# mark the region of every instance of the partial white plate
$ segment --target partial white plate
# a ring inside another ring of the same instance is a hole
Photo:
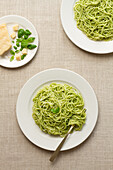
[[[76,45],[82,49],[89,52],[100,54],[104,54],[113,52],[113,41],[94,41],[89,39],[82,31],[78,29],[76,25],[76,21],[74,19],[74,14],[73,9],[74,5],[77,0],[62,0],[61,9],[61,21],[65,32],[71,41]]]
[[[0,56],[0,65],[4,67],[11,68],[16,68],[24,65],[28,63],[35,55],[39,46],[39,38],[37,32],[35,28],[31,22],[25,18],[21,16],[13,15],[7,15],[9,16],[5,16],[1,18],[0,19],[0,24],[6,23],[7,25],[8,31],[10,35],[13,31],[13,25],[18,24],[19,24],[19,28],[28,29],[30,30],[32,34],[30,35],[33,37],[35,37],[35,39],[33,43],[34,44],[38,46],[36,48],[32,50],[28,50],[28,54],[27,55],[24,59],[24,60],[19,61],[15,60],[14,59],[11,63],[9,57],[11,57],[10,50],[6,53],[5,54],[4,56]],[[12,45],[14,45],[13,42]],[[12,42],[12,39],[11,40]]]
[[[24,134],[31,142],[40,147],[44,149],[54,151],[62,139],[61,137],[57,137],[46,134],[40,130],[40,129],[35,123],[32,117],[32,107],[33,103],[32,100],[33,98],[36,94],[39,89],[43,87],[43,85],[51,83],[51,82],[66,83],[77,88],[81,93],[84,99],[85,103],[85,107],[87,110],[86,115],[87,113],[87,118],[86,123],[81,131],[77,131],[72,133],[68,138],[63,146],[61,150],[67,150],[75,147],[82,143],[85,139],[86,140],[93,130],[95,126],[97,120],[98,114],[98,105],[96,96],[92,88],[88,82],[82,77],[78,74],[74,72],[67,70],[63,69],[59,69],[55,68],[57,69],[49,69],[41,72],[37,74],[27,81],[27,82],[23,87],[20,92],[17,101],[16,110],[17,120],[21,129]]]

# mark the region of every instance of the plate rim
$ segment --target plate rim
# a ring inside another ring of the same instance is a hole
[[[62,149],[60,150],[63,151],[64,151],[72,149],[78,146],[84,142],[84,141],[88,139],[89,135],[90,136],[94,129],[96,125],[98,118],[98,101],[94,90],[87,80],[79,74],[73,71],[67,69],[59,68],[50,68],[52,69],[47,69],[39,72],[27,80],[26,82],[22,87],[18,95],[18,96],[16,104],[16,119],[18,123],[19,127],[26,138],[33,144],[39,147],[40,148],[44,149],[45,150],[54,151],[55,149],[50,148],[52,149],[39,145],[41,144],[38,144],[32,140],[29,136],[24,133],[24,131],[21,126],[21,122],[19,122],[18,113],[17,114],[18,110],[17,106],[18,108],[19,99],[21,95],[23,90],[28,83],[33,79],[41,74],[43,74],[45,72],[53,70],[58,71],[56,70],[67,71],[75,74],[84,80],[90,87],[96,100],[96,108],[97,106],[96,110],[97,114],[96,112],[96,116],[94,124],[91,130],[90,129],[90,133],[88,133],[85,137],[85,139],[84,139],[77,144],[77,145],[70,147]]]
[[[107,52],[99,51],[98,52],[91,50],[89,50],[85,48],[80,45],[78,44],[80,43],[75,42],[75,41],[72,36],[70,36],[69,32],[68,32],[66,27],[64,25],[66,24],[64,24],[62,10],[64,1],[67,2],[64,0],[61,1],[60,14],[60,18],[63,29],[65,33],[66,34],[70,41],[72,41],[73,44],[76,45],[76,46],[84,51],[95,54],[108,54],[113,53],[113,50],[105,51]],[[73,1],[74,1],[75,0],[73,0]],[[78,0],[76,0],[76,1],[77,1]],[[93,41],[93,40],[92,39],[92,41]],[[112,39],[112,41],[113,41],[113,40]]]
[[[39,48],[40,42],[39,38],[39,34],[38,34],[37,30],[31,21],[25,17],[24,17],[20,15],[6,15],[1,17],[0,16],[0,20],[6,18],[11,17],[15,17],[25,20],[30,24],[31,24],[31,25],[35,32],[37,37],[38,41],[35,53],[34,54],[30,59],[29,57],[29,60],[20,64],[20,65],[15,66],[13,65],[14,66],[10,65],[1,64],[0,62],[0,66],[11,69],[15,69],[23,66],[30,62],[35,56]]]

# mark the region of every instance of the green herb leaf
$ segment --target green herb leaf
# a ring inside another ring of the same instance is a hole
[[[12,47],[16,50],[17,50],[17,47],[15,46]]]
[[[22,60],[24,59],[26,55],[23,54],[21,57],[21,61]]]
[[[21,43],[21,48],[27,48],[28,44],[28,41],[24,39],[23,39]]]
[[[10,52],[11,55],[15,55],[15,53],[12,49]]]
[[[57,113],[55,111],[55,109],[51,109],[52,114],[53,113]]]
[[[26,31],[25,29],[25,34],[27,35],[31,35],[31,32],[27,29]]]
[[[51,111],[53,113],[58,113],[60,109],[59,107],[55,108],[52,108]]]
[[[11,42],[14,43],[14,41]]]
[[[16,41],[16,46],[19,47],[20,46],[18,41],[17,43]]]
[[[28,37],[29,36],[25,34],[24,37],[24,39],[27,39]]]
[[[29,44],[28,43],[27,48],[31,50],[37,47],[37,46],[33,44]]]
[[[11,56],[10,61],[10,62],[14,60],[14,56]]]
[[[24,50],[22,49],[24,48],[20,48],[20,51]]]
[[[35,40],[35,37],[30,37],[29,39],[28,37],[28,42],[31,43]]]
[[[21,42],[22,40],[22,38],[18,38],[17,40],[16,38],[16,42]]]
[[[56,109],[56,113],[58,113],[60,109],[58,106]]]
[[[21,50],[16,50],[15,53],[17,53]]]
[[[18,32],[18,38],[21,38],[24,34],[24,32],[25,34],[24,29],[19,29]]]

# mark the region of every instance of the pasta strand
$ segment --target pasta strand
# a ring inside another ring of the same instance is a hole
[[[60,135],[61,137],[65,135],[68,131],[70,128],[70,126],[74,124],[75,125],[74,130],[76,131],[80,131],[85,123],[86,117],[86,110],[84,107],[84,102],[82,96],[79,91],[71,86],[64,84],[50,83],[52,84],[48,85],[45,86],[37,92],[36,96],[33,99],[33,106],[32,110],[33,110],[32,116],[35,122],[43,132],[53,135]]]
[[[93,40],[98,41],[105,40],[103,41],[113,40],[113,0],[80,0],[76,2],[74,6],[74,19],[76,20],[77,26],[78,28],[86,34],[86,36]]]

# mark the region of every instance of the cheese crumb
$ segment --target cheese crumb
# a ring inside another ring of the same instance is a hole
[[[25,47],[22,51],[22,54],[27,55],[27,49]]]
[[[18,31],[19,27],[19,25],[17,24],[13,26],[13,29],[14,31]]]
[[[16,55],[16,60],[19,61],[21,60],[21,54],[19,53],[17,54]]]
[[[13,40],[16,36],[16,33],[14,32],[10,35]]]

